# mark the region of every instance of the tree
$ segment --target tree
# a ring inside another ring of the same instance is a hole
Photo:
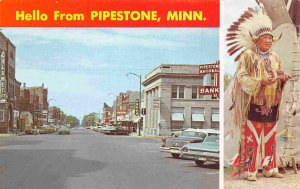
[[[87,114],[89,115],[85,115],[82,121],[82,125],[85,126],[91,126],[95,125],[95,121],[97,117],[95,112],[91,113]]]
[[[224,90],[226,90],[230,83],[232,79],[232,75],[229,73],[225,73],[224,76]]]
[[[80,122],[78,118],[77,120],[77,117],[71,115],[67,115],[66,117],[65,115],[65,123],[70,125],[70,127],[74,127],[78,125],[79,125]]]

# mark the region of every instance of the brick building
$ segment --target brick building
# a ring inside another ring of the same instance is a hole
[[[18,83],[15,78],[15,66],[16,66],[15,62],[16,48],[14,44],[0,31],[0,67],[1,71],[0,76],[0,133],[5,133],[11,131],[14,123],[14,118],[18,118],[14,116],[14,110],[16,98],[19,95],[16,95],[16,86]]]
[[[48,89],[44,87],[44,83],[40,86],[32,87],[26,87],[26,85],[24,82],[24,86],[21,88],[20,93],[20,103],[21,119],[22,127],[29,126],[42,126],[43,124],[47,124],[48,104]]]
[[[109,124],[112,120],[112,107],[108,106],[105,102],[103,105],[102,113],[103,111],[102,116],[102,124],[108,125],[106,124]]]

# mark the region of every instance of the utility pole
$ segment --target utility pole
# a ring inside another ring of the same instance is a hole
[[[126,74],[127,76],[129,75],[133,75],[139,78],[139,107],[138,114],[139,118],[138,125],[138,131],[139,129],[138,135],[141,136],[141,124],[142,126],[141,117],[141,94],[142,96],[141,92],[142,94],[141,88],[142,82],[141,77],[141,73],[140,75],[133,73],[132,74],[131,72]]]

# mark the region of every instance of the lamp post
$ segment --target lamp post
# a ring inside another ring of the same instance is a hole
[[[49,107],[49,102],[53,100],[56,101],[55,99],[49,99],[47,102],[48,107],[46,108],[48,109],[47,112],[47,124],[49,124],[49,109],[50,105]]]
[[[118,100],[118,96],[113,93],[109,93],[108,95],[115,95],[116,97],[116,104],[115,113],[115,117],[116,127],[117,125],[117,112]]]
[[[139,129],[138,136],[141,136],[141,84],[142,86],[141,77],[141,73],[140,75],[130,72],[126,74],[126,76],[131,75],[133,75],[139,78],[139,109],[138,113],[139,117],[138,128]]]

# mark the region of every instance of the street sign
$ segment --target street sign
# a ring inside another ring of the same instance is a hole
[[[44,115],[37,115],[38,118],[44,118],[44,119],[48,116]]]
[[[55,119],[48,119],[48,122],[51,123],[55,122]]]

